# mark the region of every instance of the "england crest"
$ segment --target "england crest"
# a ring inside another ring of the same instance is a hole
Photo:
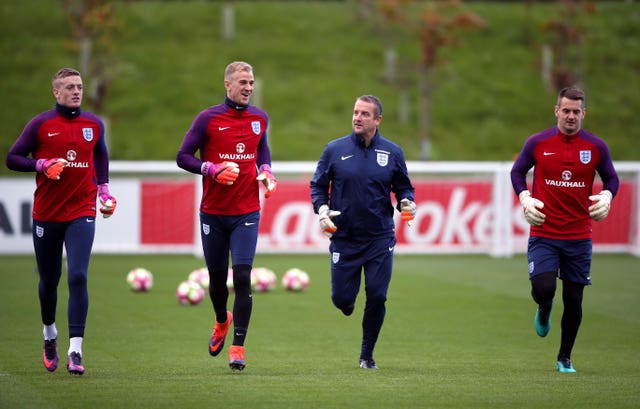
[[[332,255],[332,262],[335,264],[339,261],[340,257],[340,253],[338,252],[333,252]]]
[[[210,225],[206,224],[203,223],[202,226],[203,232],[205,235],[209,235],[210,231]]]
[[[257,135],[260,135],[261,131],[261,126],[260,121],[252,121],[251,124],[253,132]]]
[[[89,142],[91,142],[93,139],[93,129],[91,128],[82,128],[83,135],[85,140]]]
[[[44,227],[40,226],[36,226],[36,236],[40,238],[42,238],[44,235]]]
[[[581,163],[586,164],[590,163],[592,155],[590,150],[581,150],[579,153]]]
[[[388,157],[390,156],[386,153],[381,152],[377,152],[377,157],[376,155],[377,161],[377,162],[381,167],[387,166],[388,162]]]

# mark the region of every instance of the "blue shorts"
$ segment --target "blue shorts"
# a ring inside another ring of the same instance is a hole
[[[257,243],[260,212],[257,211],[237,216],[223,216],[200,213],[200,227],[203,251],[208,268],[212,271],[222,271],[226,272],[229,266],[229,254],[231,254],[232,265],[244,264],[253,265]]]
[[[587,285],[591,284],[590,270],[592,258],[592,239],[572,240],[557,240],[539,237],[530,237],[528,243],[528,267],[530,279],[539,274],[551,272],[555,272],[560,279],[576,283]]]
[[[363,244],[350,242],[346,240],[332,240],[330,246],[331,257],[332,299],[335,305],[339,308],[347,307],[354,304],[361,285],[361,277],[364,270],[366,298],[385,300],[391,279],[394,249],[396,242],[395,237],[388,237],[374,240]]]

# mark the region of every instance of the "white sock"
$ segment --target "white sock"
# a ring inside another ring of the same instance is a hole
[[[72,352],[76,352],[80,354],[82,357],[82,347],[83,337],[74,337],[70,338],[70,346],[67,354],[71,354]]]
[[[54,322],[53,324],[49,325],[44,325],[43,327],[43,331],[44,339],[47,340],[51,340],[57,338],[58,332]]]

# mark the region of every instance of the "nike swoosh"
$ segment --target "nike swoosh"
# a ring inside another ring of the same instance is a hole
[[[90,223],[94,221],[93,219],[87,218],[86,221],[88,223]]]
[[[59,132],[53,133],[49,132],[48,135],[50,137],[55,136],[61,133]]]
[[[218,130],[221,131],[231,128],[229,127],[218,127]]]
[[[394,247],[389,247],[389,249],[388,247],[389,251],[393,251]]]
[[[346,156],[341,156],[341,160],[346,160],[354,156],[355,155],[350,155]]]
[[[543,152],[543,155],[546,156],[557,154],[554,152]]]
[[[246,226],[250,226],[256,224],[256,223],[245,222],[244,225]]]

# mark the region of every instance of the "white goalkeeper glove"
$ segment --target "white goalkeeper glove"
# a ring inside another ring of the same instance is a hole
[[[98,209],[105,219],[111,217],[115,210],[117,203],[116,198],[110,195],[107,182],[98,186],[98,197],[101,207]]]
[[[275,178],[272,173],[270,166],[267,164],[262,164],[259,169],[260,172],[255,179],[262,182],[266,188],[265,194],[265,198],[270,198],[277,188],[277,182]]]
[[[529,190],[523,190],[519,195],[519,199],[523,207],[525,218],[527,222],[531,225],[539,226],[545,221],[546,215],[538,210],[544,208],[544,203],[541,201],[532,197],[531,196]]]
[[[232,185],[237,178],[239,174],[239,167],[237,163],[226,161],[221,163],[215,164],[207,161],[202,164],[201,169],[201,173],[212,178],[217,182],[221,184],[228,185]]]
[[[588,208],[590,217],[596,221],[600,221],[607,217],[610,210],[610,206],[612,198],[612,193],[607,190],[602,190],[601,192],[595,195],[589,196],[589,200],[596,202]]]
[[[320,226],[324,234],[330,239],[337,230],[337,228],[331,219],[341,214],[341,211],[333,211],[329,209],[328,205],[324,204],[325,205],[321,205],[318,211],[319,219]]]
[[[400,201],[401,217],[403,221],[406,221],[408,226],[411,226],[415,216],[416,210],[416,203],[406,198],[405,198]]]

